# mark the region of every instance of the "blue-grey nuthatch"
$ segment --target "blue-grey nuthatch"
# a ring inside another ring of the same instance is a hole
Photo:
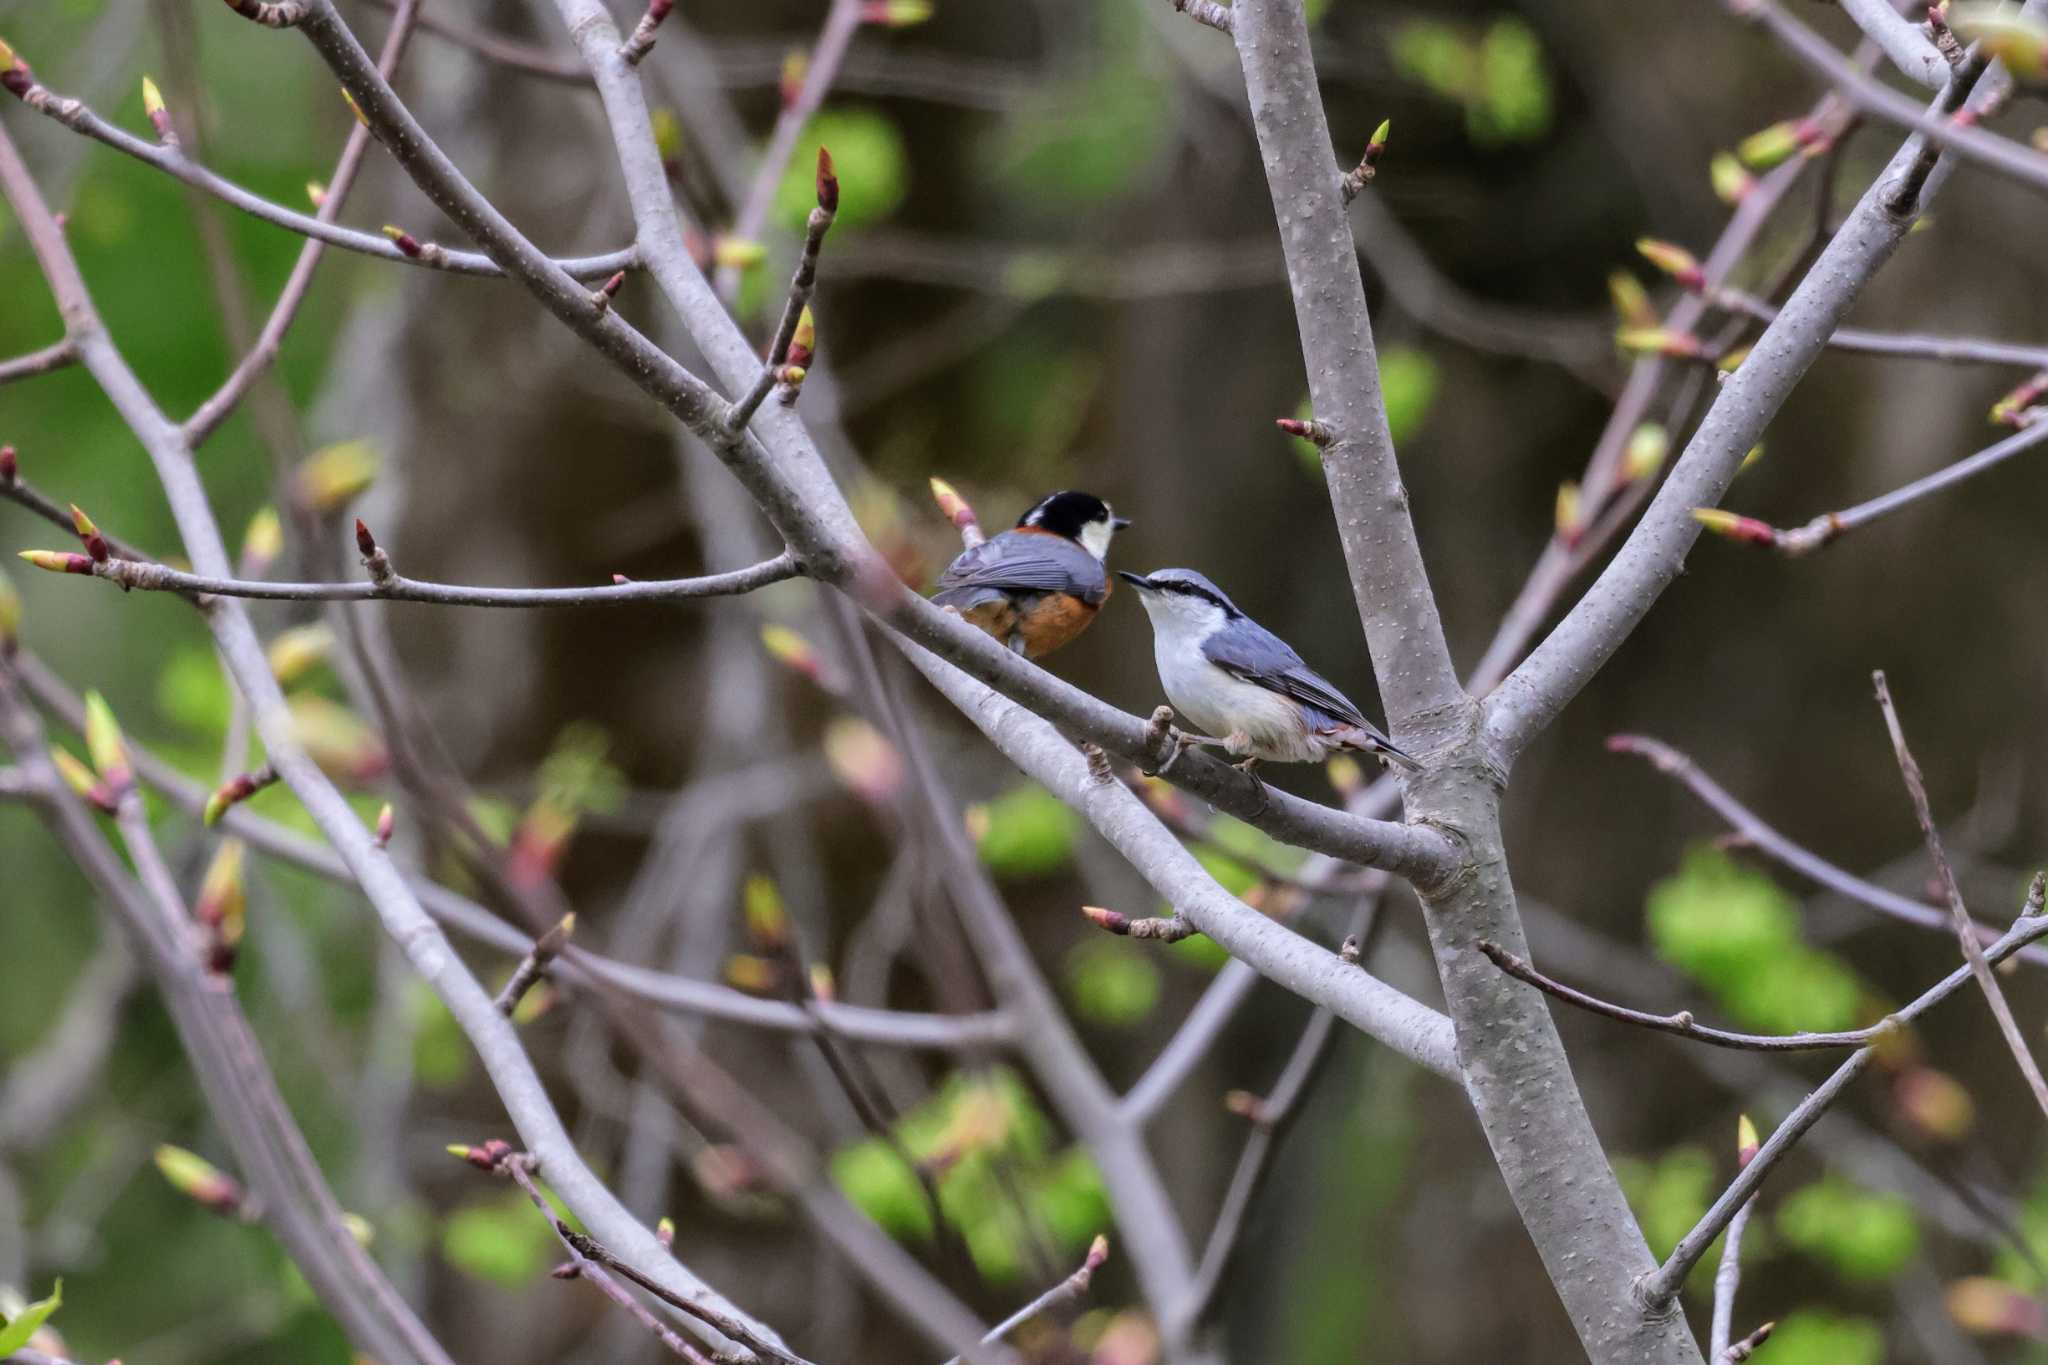
[[[1310,669],[1289,645],[1248,617],[1205,576],[1185,568],[1169,568],[1142,575],[1119,571],[1138,591],[1154,628],[1156,664],[1162,685],[1175,710],[1205,734],[1191,741],[1221,744],[1248,773],[1257,761],[1320,762],[1337,749],[1359,750],[1414,771],[1420,768],[1328,681]]]
[[[961,553],[941,575],[932,601],[951,609],[1013,651],[1037,659],[1073,639],[1093,620],[1112,588],[1103,564],[1114,533],[1131,523],[1115,515],[1103,500],[1085,492],[1063,490],[1047,495],[1022,516],[1015,527]]]

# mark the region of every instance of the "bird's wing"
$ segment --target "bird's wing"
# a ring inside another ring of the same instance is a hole
[[[1352,725],[1378,734],[1376,729],[1338,688],[1311,669],[1287,643],[1247,618],[1238,617],[1204,640],[1203,651],[1210,661],[1240,679],[1292,698],[1327,717],[1332,725]]]
[[[943,604],[959,604],[978,593],[991,590],[1014,592],[1067,592],[1096,603],[1107,595],[1108,583],[1102,564],[1083,548],[1063,538],[1046,534],[1006,532],[960,554],[939,578],[934,599]]]

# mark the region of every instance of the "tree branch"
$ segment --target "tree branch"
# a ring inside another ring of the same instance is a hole
[[[1857,1050],[1779,1124],[1760,1149],[1654,1274],[1645,1277],[1638,1289],[1643,1301],[1654,1308],[1671,1302],[1696,1263],[1779,1162],[1874,1058],[1879,1047],[1870,1044]],[[2048,915],[2041,915],[2038,894],[2030,894],[2026,909],[2016,925],[1984,952],[1986,962],[1998,962],[2048,933]],[[1909,1024],[1972,980],[1971,968],[1958,968],[1886,1021],[1895,1029]]]
[[[1724,1048],[1749,1051],[1778,1052],[1812,1051],[1867,1046],[1886,1025],[1844,1032],[1759,1035],[1736,1033],[1697,1024],[1689,1010],[1670,1015],[1658,1015],[1613,1004],[1550,978],[1522,958],[1484,940],[1476,946],[1505,973],[1572,1006],[1606,1018]]]
[[[153,891],[147,895],[129,876],[84,807],[56,775],[35,714],[17,694],[13,666],[0,656],[0,736],[34,781],[38,813],[142,950],[209,1107],[263,1211],[263,1219],[329,1311],[358,1346],[385,1359],[424,1365],[451,1365],[448,1356],[356,1241],[263,1060],[263,1052],[234,998],[203,965],[185,908],[148,834],[139,798],[130,785],[121,799],[123,829]],[[0,139],[0,184],[13,191],[7,179],[12,146]]]
[[[394,866],[338,792],[299,746],[289,711],[252,626],[239,604],[223,599],[207,617],[226,668],[245,697],[270,760],[342,858],[390,933],[468,1035],[529,1149],[542,1157],[563,1199],[596,1233],[646,1264],[677,1293],[717,1300],[717,1294],[678,1263],[630,1215],[581,1161],[517,1036],[423,910]],[[108,338],[64,239],[5,129],[0,127],[0,189],[13,207],[41,266],[83,362],[150,457],[197,572],[226,578],[230,562],[181,430],[158,409]]]
[[[132,157],[259,220],[323,243],[383,260],[464,275],[496,277],[506,273],[487,256],[415,241],[409,249],[383,234],[367,233],[299,213],[245,189],[193,161],[176,147],[147,141],[108,123],[78,99],[62,96],[32,80],[20,97],[25,104],[71,130]],[[550,263],[577,280],[600,281],[638,264],[635,251],[628,248],[596,256],[565,258]]]
[[[1950,71],[1948,62],[1919,27],[1902,17],[1892,0],[1840,0],[1841,7],[1864,34],[1879,46],[1894,67],[1909,79],[1928,89],[1939,90],[1947,81]]]
[[[1921,770],[1910,750],[1891,697],[1885,673],[1881,669],[1873,674],[1873,684],[1907,791],[1948,903],[1954,928],[1965,959],[1982,992],[2005,1041],[2044,1115],[2048,1117],[2048,1086],[2020,1030],[1975,933],[1975,923],[1967,909],[1932,813]],[[2037,877],[2034,888],[2038,892],[2043,882]]]
[[[1282,0],[1243,0],[1230,9],[1234,35],[1286,259],[1315,417],[1336,434],[1321,455],[1358,608],[1393,738],[1425,761],[1437,738],[1457,729],[1456,713],[1468,703],[1452,664],[1419,549],[1391,439],[1357,254],[1345,212],[1304,20],[1297,4]],[[1420,722],[1426,731],[1419,746],[1412,729]]]
[[[1727,823],[1733,831],[1765,855],[1834,893],[1921,928],[1940,931],[1949,928],[1948,918],[1938,909],[1864,880],[1827,861],[1786,837],[1736,800],[1684,754],[1651,737],[1618,734],[1608,739],[1609,750],[1645,758],[1659,771],[1675,778]],[[1975,929],[1980,942],[1992,942],[2000,935],[1996,927],[1979,921]],[[2030,948],[2021,955],[2035,965],[2048,965],[2048,952]]]
[[[1762,545],[1791,558],[1803,557],[1830,545],[1842,535],[1883,518],[1922,499],[1985,472],[2048,440],[2048,422],[2038,421],[1976,453],[1899,488],[1842,511],[1824,513],[1798,528],[1781,529],[1750,518],[1725,514],[1727,523],[1710,518],[1708,528],[1742,543]]]
[[[1633,631],[1673,579],[1700,530],[1692,509],[1715,506],[1766,426],[1837,329],[1857,295],[1895,251],[1926,203],[1944,182],[1951,164],[1946,158],[1935,167],[1914,207],[1896,212],[1889,202],[1897,185],[1915,173],[1922,145],[1917,137],[1900,149],[1862,198],[1740,367],[1729,376],[1691,441],[1628,540],[1586,594],[1485,702],[1487,735],[1504,762],[1510,762],[1559,713]]]
[[[67,339],[42,349],[0,362],[0,386],[64,368],[76,363],[78,358],[75,349]]]
[[[1094,1272],[1108,1259],[1108,1243],[1105,1237],[1097,1236],[1093,1241],[1081,1267],[1059,1283],[995,1326],[983,1339],[983,1344],[998,1343],[1011,1332],[1043,1313],[1064,1303],[1078,1299],[1087,1292]],[[961,1358],[956,1356],[945,1365],[961,1365]]]
[[[638,581],[584,587],[504,588],[439,583],[407,578],[393,573],[364,582],[300,583],[239,579],[187,573],[154,561],[117,558],[95,563],[86,556],[64,555],[58,571],[86,574],[113,582],[125,589],[262,600],[307,601],[406,601],[451,606],[506,608],[576,607],[740,595],[803,575],[796,558],[786,552],[747,568],[696,578]],[[74,569],[69,565],[82,558],[87,563]],[[51,552],[29,551],[23,557]]]

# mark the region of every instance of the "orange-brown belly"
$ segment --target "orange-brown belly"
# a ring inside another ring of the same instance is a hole
[[[1022,638],[1025,656],[1035,660],[1065,645],[1085,629],[1100,609],[1071,594],[1049,593],[1025,599],[1021,611],[1015,602],[1005,599],[987,602],[961,614],[964,618],[1009,648],[1013,638]]]

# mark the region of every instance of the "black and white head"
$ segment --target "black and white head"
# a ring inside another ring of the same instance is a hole
[[[1129,519],[1116,516],[1105,501],[1089,493],[1071,490],[1061,490],[1048,495],[1026,512],[1017,523],[1017,529],[1038,531],[1062,536],[1079,543],[1099,560],[1106,558],[1114,533],[1130,525]]]
[[[1136,588],[1156,630],[1163,633],[1186,634],[1201,639],[1244,615],[1214,583],[1198,572],[1183,568],[1167,568],[1145,575],[1119,571],[1119,575]]]

